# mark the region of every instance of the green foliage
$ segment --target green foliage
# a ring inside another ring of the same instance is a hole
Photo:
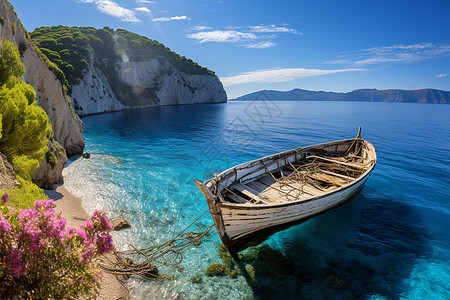
[[[20,41],[18,47],[19,52],[21,57],[23,57],[24,52],[26,51],[28,47],[26,42],[22,41]]]
[[[58,162],[57,156],[56,156],[54,152],[53,152],[48,151],[45,155],[46,162],[50,164],[51,168],[54,169]]]
[[[11,28],[13,35],[15,34],[16,28],[14,23],[10,22]]]
[[[39,160],[27,157],[26,155],[15,155],[17,156],[13,156],[12,162],[11,162],[17,174],[18,174],[28,181],[31,182],[33,173],[39,166]]]
[[[4,17],[0,17],[0,23],[3,27],[4,23]]]
[[[18,188],[0,191],[1,196],[6,192],[9,193],[10,197],[9,205],[18,209],[22,209],[31,208],[36,200],[44,200],[42,199],[49,200],[48,196],[44,194],[43,190],[33,183],[22,178],[18,175],[17,179],[20,184]]]
[[[49,70],[53,71],[57,78],[61,83],[63,86],[63,87],[67,86],[68,83],[64,74],[55,63],[51,62],[45,54],[43,54],[41,50],[35,45],[33,45],[33,48],[38,57],[48,66]]]
[[[5,41],[0,50],[0,112],[2,124],[2,134],[0,140],[0,152],[4,153],[8,159],[13,165],[18,175],[27,180],[31,180],[31,176],[35,169],[39,166],[39,162],[44,158],[51,132],[51,127],[47,116],[43,109],[37,105],[35,98],[36,96],[33,88],[20,79],[25,70],[23,65],[20,61],[19,53],[13,44],[9,41]]]
[[[22,31],[28,41],[30,38],[29,33],[28,33],[22,23],[19,21]]]
[[[0,43],[0,86],[1,86],[7,83],[9,79],[18,78],[26,71],[23,65],[20,60],[19,54],[16,49],[13,43],[6,40],[2,47]]]
[[[77,84],[83,77],[83,71],[87,69],[91,58],[90,51],[93,49],[99,58],[101,68],[107,76],[111,86],[115,89],[120,85],[115,84],[118,78],[111,78],[115,75],[114,63],[122,59],[122,55],[126,55],[131,61],[139,61],[164,57],[168,59],[177,69],[188,74],[207,75],[214,75],[214,72],[200,66],[191,60],[179,55],[163,45],[156,41],[122,29],[114,30],[108,27],[101,29],[96,29],[92,27],[78,27],[54,26],[36,28],[30,35],[32,42],[37,45],[48,58],[52,62],[60,69],[64,71],[65,78],[67,78],[66,87]],[[130,91],[114,90],[120,95],[126,93],[130,93]],[[67,68],[68,64],[74,68]]]

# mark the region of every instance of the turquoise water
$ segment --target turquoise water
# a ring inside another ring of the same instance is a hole
[[[362,126],[362,137],[373,143],[377,150],[378,164],[361,193],[350,203],[273,236],[262,245],[248,250],[255,272],[255,283],[250,285],[242,275],[235,279],[205,276],[205,270],[211,263],[222,263],[216,249],[220,245],[218,235],[185,253],[180,269],[161,269],[162,274],[175,275],[175,280],[161,283],[147,282],[135,277],[128,284],[133,299],[450,299],[450,165],[450,106],[421,104],[324,102],[231,102],[224,104],[161,107],[97,115],[83,118],[86,126],[86,151],[92,154],[90,159],[77,158],[64,170],[65,184],[72,193],[83,198],[86,210],[103,209],[111,216],[122,215],[131,222],[133,228],[113,234],[117,249],[127,249],[130,243],[142,247],[170,239],[207,209],[206,201],[193,182],[194,177],[203,180],[233,165],[288,149],[356,136],[358,126]],[[213,224],[208,213],[200,221],[200,226]],[[191,276],[202,276],[202,284],[191,283]]]

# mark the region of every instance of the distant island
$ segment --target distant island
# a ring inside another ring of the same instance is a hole
[[[360,89],[345,93],[318,91],[311,91],[299,89],[294,89],[287,92],[271,90],[264,90],[248,94],[231,100],[249,101],[254,100],[265,100],[267,99],[281,101],[352,101],[375,102],[392,102],[415,103],[423,103],[446,104],[450,104],[450,91],[445,91],[433,89],[408,90],[394,89],[385,90],[369,89]]]

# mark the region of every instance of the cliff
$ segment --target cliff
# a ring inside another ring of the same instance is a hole
[[[76,113],[81,116],[136,107],[140,107],[202,103],[215,103],[226,102],[227,98],[221,82],[213,72],[184,57],[173,52],[158,42],[122,29],[114,30],[110,28],[97,29],[90,27],[76,27],[54,26],[37,28],[31,34],[32,39],[49,58],[63,70],[67,78],[66,86],[71,94]]]
[[[375,102],[392,102],[415,103],[421,103],[450,104],[450,91],[444,91],[432,89],[410,90],[391,89],[389,90],[365,89],[361,89],[346,93],[325,92],[321,91],[318,92],[298,89],[294,89],[286,92],[279,91],[265,90],[249,94],[237,98],[234,100],[264,100],[268,99],[272,100],[289,101],[352,101]]]
[[[21,60],[25,67],[25,72],[23,79],[35,89],[38,103],[46,112],[52,125],[54,139],[49,141],[49,150],[57,148],[59,144],[66,149],[68,155],[82,153],[84,146],[84,138],[80,130],[82,123],[72,110],[64,92],[63,86],[55,74],[43,60],[39,57],[26,37],[27,34],[11,5],[6,0],[0,0],[0,40],[8,40],[15,44],[21,54]],[[53,179],[47,177],[47,172],[43,171],[43,168],[54,170],[56,166],[62,169],[67,158],[63,155],[59,155],[60,158],[52,167],[45,158],[40,167],[36,171],[33,179],[39,181],[41,186],[50,187],[56,177],[60,180],[62,179],[60,173],[58,176],[52,175]]]
[[[101,69],[94,66],[94,62],[100,59],[94,54],[89,64],[89,68],[85,73],[79,84],[72,86],[72,98],[76,113],[81,116],[136,107],[206,103],[215,103],[226,102],[226,95],[221,83],[216,76],[187,74],[179,71],[166,60],[151,59],[146,61],[136,62],[126,62],[122,61],[116,62],[114,75],[120,82],[120,87],[112,88],[112,83]]]

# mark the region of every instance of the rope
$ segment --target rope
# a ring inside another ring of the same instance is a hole
[[[123,251],[118,251],[114,250],[110,253],[102,257],[98,262],[99,266],[105,271],[114,275],[123,275],[127,276],[134,275],[138,275],[150,280],[164,280],[171,277],[158,274],[158,268],[163,266],[174,267],[182,262],[182,254],[193,246],[198,246],[203,242],[213,237],[216,233],[210,235],[210,231],[214,228],[214,225],[196,229],[186,232],[189,228],[208,212],[208,209],[173,238],[158,245],[151,246],[144,249],[138,249],[133,245],[129,245],[134,249]],[[133,256],[134,260],[130,259],[129,256]],[[139,261],[137,264],[135,261]]]

